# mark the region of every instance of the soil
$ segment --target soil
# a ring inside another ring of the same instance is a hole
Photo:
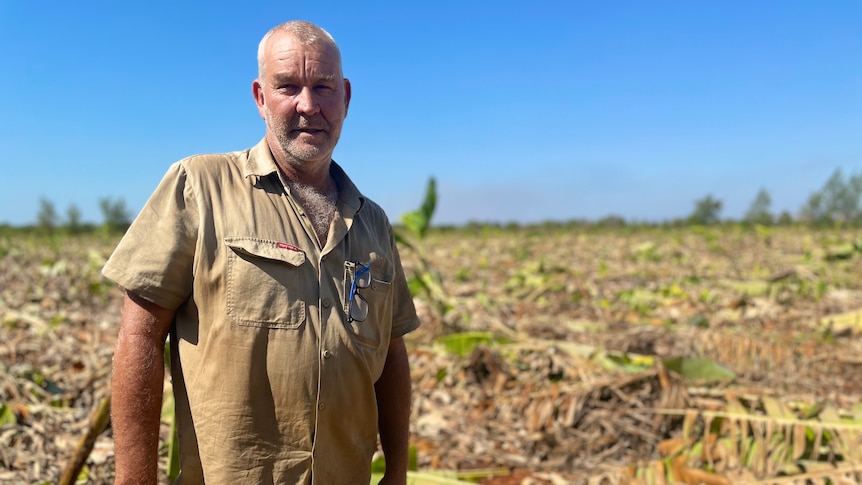
[[[419,469],[458,472],[459,477],[491,485],[562,483],[637,483],[635,475],[660,463],[674,443],[692,443],[691,428],[704,435],[704,417],[742,403],[769,420],[772,400],[792,409],[797,418],[817,405],[851,417],[862,401],[862,324],[862,255],[853,247],[857,234],[847,230],[814,231],[807,228],[690,228],[602,229],[575,226],[544,228],[476,228],[434,232],[419,242],[425,253],[401,249],[407,276],[434,271],[440,278],[441,293],[417,292],[415,301],[424,325],[407,338],[414,386],[410,443],[416,448]],[[54,483],[62,473],[102,398],[107,395],[112,352],[120,316],[121,292],[98,274],[118,239],[115,235],[44,238],[18,236],[0,239],[0,448],[0,483]],[[113,449],[110,425],[96,441],[84,471],[88,483],[113,483]],[[702,359],[733,373],[730,377],[697,379],[668,368],[670,358]],[[715,476],[760,479],[779,473],[747,468],[725,456]],[[861,439],[833,463],[860,455]]]

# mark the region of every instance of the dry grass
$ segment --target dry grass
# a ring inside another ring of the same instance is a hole
[[[678,483],[814,483],[830,476],[835,484],[859,478],[860,448],[862,341],[859,311],[862,307],[862,255],[853,249],[856,232],[796,229],[697,228],[542,231],[536,229],[433,232],[424,241],[428,257],[442,277],[445,305],[416,298],[425,325],[408,339],[415,383],[412,440],[418,451],[420,469],[487,470],[485,483]],[[87,425],[87,417],[107,392],[107,380],[121,297],[97,273],[117,239],[93,237],[51,240],[18,236],[0,240],[0,476],[2,483],[55,482]],[[701,382],[686,380],[662,367],[661,360],[672,357],[698,357],[712,360],[737,373],[734,379]],[[87,463],[89,483],[111,483],[113,461],[110,428],[98,439]],[[462,356],[447,349],[438,338],[448,328],[487,332]],[[407,250],[402,255],[408,273],[420,267]]]

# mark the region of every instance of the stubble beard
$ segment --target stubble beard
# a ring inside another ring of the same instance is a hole
[[[312,144],[300,140],[301,134],[292,131],[298,127],[303,127],[313,125],[307,118],[301,118],[296,126],[288,126],[285,122],[274,117],[270,116],[268,125],[273,132],[281,150],[285,156],[287,162],[298,169],[308,170],[312,164],[329,162],[334,146],[335,140],[329,139],[320,144]],[[332,136],[328,126],[324,126],[328,137]]]

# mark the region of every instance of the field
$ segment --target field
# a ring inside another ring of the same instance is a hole
[[[420,471],[414,483],[432,483],[429,470],[454,479],[492,484],[531,483],[828,483],[860,483],[862,477],[862,239],[856,230],[767,227],[608,228],[551,226],[523,228],[478,227],[431,231],[411,249],[401,251],[407,273],[416,277],[416,302],[424,325],[408,338],[414,388],[411,437]],[[0,483],[56,483],[89,423],[88,419],[109,391],[108,382],[113,344],[119,320],[121,294],[98,274],[119,237],[103,235],[41,237],[0,235]],[[98,437],[80,478],[85,483],[111,483],[113,460],[110,427]]]

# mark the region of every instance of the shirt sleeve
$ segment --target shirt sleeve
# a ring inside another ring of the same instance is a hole
[[[393,320],[391,336],[393,338],[402,337],[420,326],[420,321],[417,315],[413,299],[408,286],[402,265],[396,242],[390,228],[390,242],[393,248],[394,275],[393,284],[394,295],[393,302]]]
[[[177,309],[192,293],[193,272],[199,220],[198,207],[187,172],[180,162],[176,162],[167,172],[118,245],[102,270],[103,275],[125,289],[168,309]]]

